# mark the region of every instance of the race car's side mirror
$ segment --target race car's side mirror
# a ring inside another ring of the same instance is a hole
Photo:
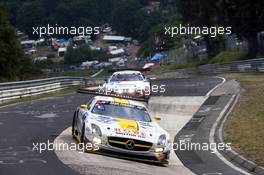
[[[155,115],[154,118],[156,120],[161,120],[161,116],[157,115]]]
[[[84,109],[88,109],[88,106],[84,104],[82,104],[81,103],[80,108]]]

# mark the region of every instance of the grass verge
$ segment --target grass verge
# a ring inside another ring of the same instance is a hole
[[[178,64],[164,65],[160,66],[155,69],[155,71],[161,71],[170,70],[181,69],[186,68],[193,67],[197,64],[191,63],[186,63],[184,64]]]
[[[71,71],[59,72],[52,72],[48,74],[48,77],[53,77],[68,76],[74,76],[83,77],[87,77],[92,75],[96,73],[97,71],[86,69],[82,70]]]
[[[245,52],[230,52],[224,51],[222,52],[221,52],[213,58],[211,59],[209,63],[213,64],[220,63],[235,61],[240,60],[245,58],[246,54]]]
[[[264,74],[231,74],[230,77],[238,80],[245,91],[243,91],[239,100],[234,110],[231,114],[224,127],[224,132],[223,134],[225,143],[230,142],[235,150],[244,156],[262,166],[264,166]]]

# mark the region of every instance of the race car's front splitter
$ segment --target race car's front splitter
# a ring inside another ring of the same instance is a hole
[[[100,144],[99,147],[100,149],[94,153],[96,153],[101,154],[113,157],[121,158],[125,159],[134,160],[142,162],[150,162],[155,163],[168,164],[168,161],[170,152],[169,150],[162,152],[157,153],[149,151],[147,152],[142,152],[128,151],[121,149],[115,148],[111,146]]]

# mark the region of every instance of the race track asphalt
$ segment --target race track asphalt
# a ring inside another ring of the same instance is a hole
[[[50,175],[54,174],[59,175],[65,175],[69,174],[73,175],[78,173],[62,163],[57,157],[54,151],[46,151],[40,154],[38,151],[32,151],[33,143],[45,143],[49,140],[51,142],[64,130],[71,125],[73,112],[78,105],[87,101],[92,96],[81,94],[73,94],[60,97],[52,97],[16,105],[8,107],[0,108],[0,174],[7,175]],[[165,93],[154,93],[153,96],[206,96],[207,93],[218,84],[222,82],[222,79],[215,77],[196,77],[192,78],[169,79],[153,80],[152,85],[165,85],[166,89]]]

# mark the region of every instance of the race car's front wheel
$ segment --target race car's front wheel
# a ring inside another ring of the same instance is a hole
[[[83,123],[81,134],[80,141],[82,143],[86,142],[85,141],[85,123]]]
[[[74,139],[75,137],[75,126],[77,113],[75,110],[73,117],[72,124],[72,135]]]

